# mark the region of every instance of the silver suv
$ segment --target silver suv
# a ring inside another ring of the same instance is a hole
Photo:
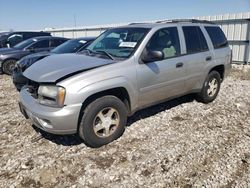
[[[212,102],[219,92],[221,83],[231,68],[231,52],[226,37],[220,28],[212,23],[206,21],[190,20],[173,20],[147,24],[133,24],[108,30],[101,35],[84,51],[80,54],[65,54],[50,56],[41,60],[27,69],[24,74],[30,81],[20,92],[20,108],[25,117],[31,119],[34,125],[45,131],[56,134],[70,134],[77,133],[90,147],[99,147],[109,143],[120,137],[124,132],[128,116],[132,115],[137,110],[174,98],[191,93],[197,93],[199,101],[206,103]]]

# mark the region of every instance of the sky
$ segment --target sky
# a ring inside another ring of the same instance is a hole
[[[104,24],[122,23],[143,21],[163,19],[180,18],[186,18],[198,16],[215,15],[229,13],[250,12],[250,0],[170,0],[89,0],[13,0],[0,0],[0,30],[42,30],[46,28],[58,28],[80,26],[86,26]]]

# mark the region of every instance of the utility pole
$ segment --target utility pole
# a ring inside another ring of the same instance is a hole
[[[75,39],[75,31],[74,30],[76,27],[76,14],[74,14],[74,27],[75,27],[73,30],[73,36]]]

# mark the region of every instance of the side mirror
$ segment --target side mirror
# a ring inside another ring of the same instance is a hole
[[[11,46],[11,44],[9,40],[6,40],[5,43],[5,47],[6,45],[9,49]]]
[[[159,51],[154,51],[146,50],[142,53],[141,60],[145,63],[147,63],[156,61],[160,61],[164,59],[164,55],[163,52]]]

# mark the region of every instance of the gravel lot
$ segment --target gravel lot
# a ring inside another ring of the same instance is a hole
[[[217,100],[210,104],[206,105],[196,102],[191,95],[140,111],[130,118],[126,131],[120,139],[108,145],[98,149],[92,149],[85,146],[76,135],[68,136],[56,136],[48,134],[40,133],[32,127],[30,122],[21,115],[18,108],[18,94],[15,90],[9,76],[0,74],[0,187],[121,187],[213,187],[250,187],[250,66],[237,66],[235,65],[230,76],[224,82]]]

